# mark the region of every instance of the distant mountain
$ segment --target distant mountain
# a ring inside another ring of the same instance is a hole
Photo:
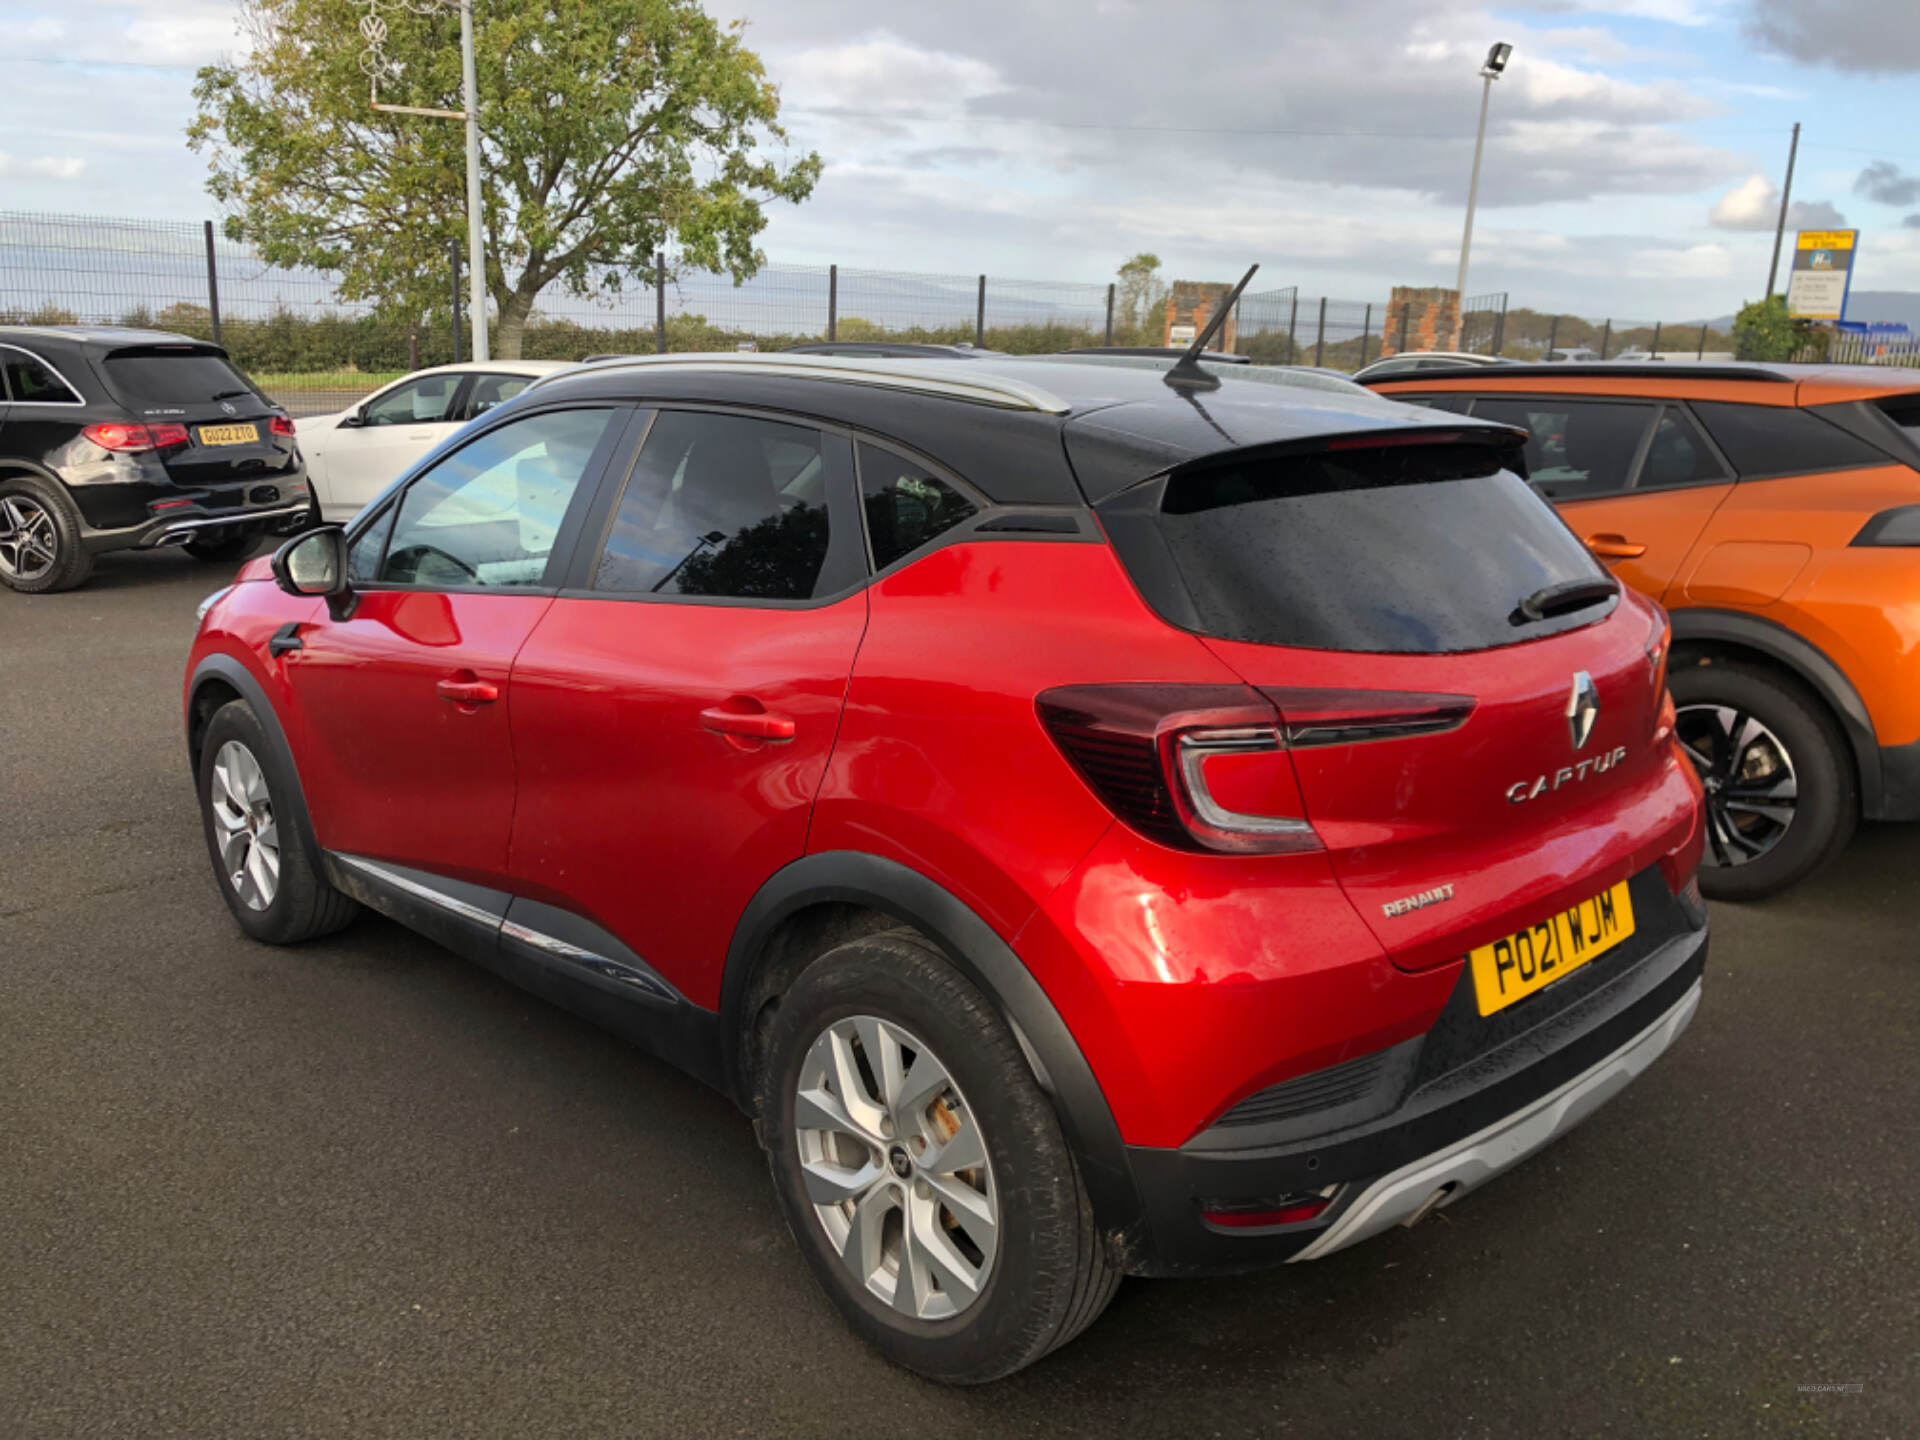
[[[1849,321],[1903,323],[1920,334],[1920,292],[1898,291],[1853,291],[1848,298],[1846,315]],[[1714,330],[1730,331],[1735,316],[1728,314],[1705,322]],[[1695,319],[1685,323],[1695,325],[1703,323]]]

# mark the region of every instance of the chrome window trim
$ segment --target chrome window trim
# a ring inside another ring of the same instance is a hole
[[[54,365],[43,356],[23,346],[8,342],[0,342],[0,350],[11,350],[26,356],[43,366],[63,385],[74,398],[70,401],[18,400],[9,399],[10,389],[0,396],[0,402],[18,406],[49,408],[62,408],[85,407],[88,402],[81,397],[79,389]]]

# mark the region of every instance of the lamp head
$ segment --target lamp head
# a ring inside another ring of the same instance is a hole
[[[1482,75],[1488,78],[1498,78],[1507,66],[1513,48],[1511,44],[1504,42],[1498,42],[1491,46],[1481,71]]]

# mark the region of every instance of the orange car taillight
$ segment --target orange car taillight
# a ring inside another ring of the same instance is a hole
[[[1114,815],[1148,838],[1177,849],[1249,854],[1288,853],[1322,848],[1305,816],[1275,707],[1249,686],[1116,684],[1061,686],[1042,693],[1035,704],[1043,724],[1065,756]]]

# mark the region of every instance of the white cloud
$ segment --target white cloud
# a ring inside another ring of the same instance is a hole
[[[1740,231],[1773,231],[1779,221],[1779,190],[1766,176],[1756,173],[1721,197],[1709,211],[1709,224],[1718,229]],[[1786,219],[1787,229],[1845,228],[1846,218],[1830,201],[1814,201],[1794,201],[1789,204]]]
[[[56,180],[73,180],[85,170],[87,162],[84,158],[71,156],[44,156],[18,161],[7,152],[0,152],[0,177],[11,175],[31,176]]]
[[[878,111],[918,112],[952,110],[966,102],[1001,93],[1006,87],[996,68],[980,60],[912,45],[884,32],[860,41],[805,49],[784,58],[776,71],[786,102],[798,105],[865,112]]]

